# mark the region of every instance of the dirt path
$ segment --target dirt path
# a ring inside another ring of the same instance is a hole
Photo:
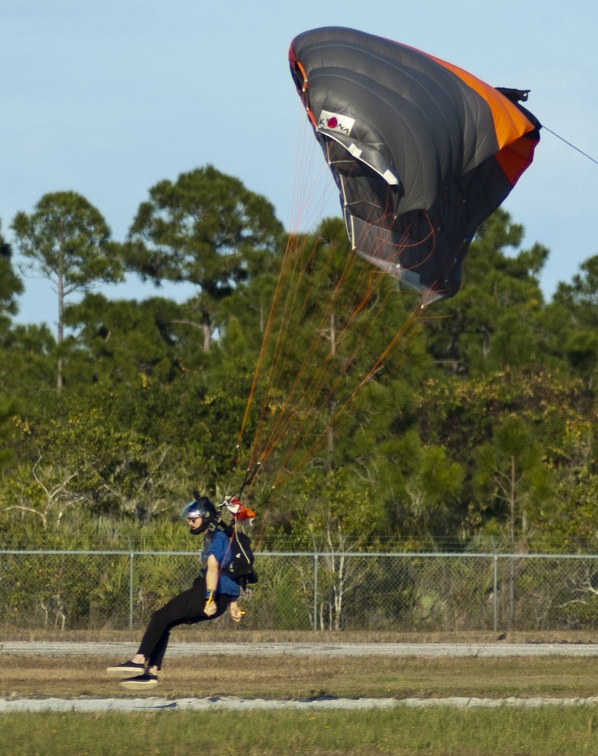
[[[279,701],[260,699],[244,699],[232,697],[201,699],[162,699],[158,698],[128,699],[105,698],[99,699],[18,699],[12,700],[0,699],[0,713],[76,712],[98,713],[121,712],[157,712],[166,710],[187,711],[205,711],[223,709],[240,711],[247,710],[288,710],[341,709],[348,710],[385,709],[397,707],[426,708],[436,707],[471,708],[486,708],[511,707],[524,708],[586,706],[598,706],[598,697],[586,698],[521,698],[489,699],[460,697],[395,699],[391,698],[364,698],[354,699],[328,698],[288,701]]]

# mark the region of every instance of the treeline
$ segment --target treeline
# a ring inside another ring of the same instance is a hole
[[[326,219],[314,233],[299,237],[286,233],[268,200],[248,190],[239,180],[208,166],[156,184],[139,208],[125,241],[115,242],[101,213],[76,192],[47,193],[30,213],[20,212],[0,237],[0,536],[4,547],[43,544],[84,549],[110,545],[162,548],[189,547],[177,515],[195,488],[219,500],[252,479],[242,495],[259,514],[256,536],[337,549],[377,544],[389,548],[537,550],[598,550],[598,471],[596,463],[598,340],[598,256],[591,257],[546,303],[538,281],[549,251],[538,244],[522,250],[523,228],[500,209],[479,231],[466,260],[459,296],[419,311],[416,299],[351,254],[341,221]],[[56,288],[59,318],[56,334],[45,324],[14,324],[24,280],[14,264],[14,252]],[[158,295],[141,301],[109,299],[99,291],[129,274],[154,283],[185,281],[197,287],[197,294],[183,305]]]

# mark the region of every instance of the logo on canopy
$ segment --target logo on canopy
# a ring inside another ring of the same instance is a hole
[[[356,120],[347,116],[325,110],[322,110],[318,121],[318,130],[324,130],[338,132],[348,135],[350,134]]]

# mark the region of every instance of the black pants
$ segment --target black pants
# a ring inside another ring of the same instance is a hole
[[[148,666],[156,666],[160,669],[167,647],[171,629],[182,624],[195,624],[200,622],[214,619],[222,615],[230,604],[236,598],[225,594],[219,594],[216,599],[217,611],[213,616],[209,617],[202,611],[205,605],[205,578],[198,578],[194,583],[192,588],[181,593],[172,599],[160,609],[153,613],[140,645],[137,653],[141,654],[148,659]]]

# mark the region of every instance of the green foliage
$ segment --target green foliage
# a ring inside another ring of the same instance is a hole
[[[577,330],[570,335],[565,344],[565,352],[569,363],[574,373],[582,377],[587,383],[588,387],[592,388],[598,369],[598,335],[595,331],[583,330]]]
[[[96,281],[111,282],[123,280],[122,264],[118,254],[118,245],[110,241],[110,231],[101,213],[79,194],[71,191],[46,194],[40,199],[31,215],[20,212],[14,218],[12,226],[20,253],[30,261],[30,270],[48,279],[55,285],[59,300],[78,290],[86,290]]]
[[[13,457],[12,451],[7,443],[11,435],[11,425],[16,412],[16,402],[7,399],[0,393],[0,470],[11,462]]]
[[[405,756],[416,753],[433,753],[487,756],[499,753],[540,756],[555,752],[564,756],[596,752],[598,745],[595,715],[592,705],[560,705],[556,717],[553,705],[536,707],[499,704],[490,708],[468,707],[464,710],[438,704],[430,707],[401,705],[400,700],[421,693],[421,677],[428,681],[432,666],[427,660],[425,669],[407,670],[406,676],[393,674],[402,680],[401,688],[390,692],[399,702],[391,709],[295,711],[290,710],[228,711],[224,709],[201,711],[202,730],[212,733],[202,744],[202,752],[207,756],[229,753],[272,755],[306,753],[316,756],[337,753],[372,753]],[[106,753],[118,751],[123,756],[132,756],[148,749],[148,743],[159,743],[161,749],[175,756],[192,752],[198,746],[198,717],[195,711],[141,713],[21,712],[3,714],[0,734],[16,755],[44,752],[48,756],[60,756],[65,753],[97,753],[99,743]],[[499,693],[463,686],[463,677],[470,677],[467,665],[460,664],[449,679],[444,674],[438,700],[455,695],[476,699],[500,698],[509,689],[514,690],[512,704],[529,696],[529,677],[540,682],[534,686],[534,697],[556,701],[551,685],[543,682],[548,673],[537,672],[535,664],[525,680],[513,684],[512,665],[477,676],[486,682],[491,680]],[[351,697],[358,691],[371,690],[372,697],[381,695],[380,671],[371,671],[369,664],[356,664],[351,686],[329,687],[338,679],[346,680],[346,673],[335,675],[332,682],[327,668],[320,671],[316,680],[309,678],[297,697],[296,674],[276,673],[276,680],[286,680],[278,699],[306,698],[322,690],[334,697]],[[263,689],[258,687],[242,695],[247,699],[263,697]],[[437,690],[439,671],[434,669],[434,682],[429,685]],[[381,676],[390,685],[389,672]],[[570,679],[577,679],[575,672],[567,672]],[[568,698],[578,698],[574,688]],[[190,696],[197,689],[190,686]]]
[[[18,312],[17,296],[23,293],[24,288],[22,280],[18,277],[13,268],[12,263],[12,251],[10,245],[6,242],[2,233],[2,227],[0,222],[0,335],[9,323],[5,313],[12,316]]]
[[[316,545],[320,548],[342,551],[349,545],[356,548],[368,541],[375,532],[383,513],[381,503],[372,501],[367,487],[358,485],[346,470],[326,473],[314,471],[302,477],[301,489],[295,493],[290,504],[292,508],[289,519],[290,532],[297,538],[304,540],[306,546]]]
[[[494,370],[521,367],[534,363],[543,335],[540,326],[543,299],[538,278],[549,251],[537,244],[514,257],[506,253],[506,248],[518,249],[523,237],[523,227],[512,223],[507,212],[500,208],[480,228],[464,262],[462,289],[456,298],[440,303],[435,309],[435,317],[429,321],[430,346],[436,360],[450,372],[456,374],[469,374],[490,373]]]
[[[88,389],[89,385],[99,382],[116,386],[122,383],[126,386],[145,385],[156,381],[162,384],[170,384],[186,370],[201,366],[201,337],[198,331],[186,324],[187,308],[164,298],[151,298],[140,303],[121,300],[111,301],[99,294],[88,294],[79,304],[70,306],[65,313],[65,320],[76,332],[76,336],[68,341],[66,347],[69,356],[64,380],[75,388]]]
[[[414,539],[426,540],[431,544],[437,538],[440,543],[450,530],[454,530],[458,521],[460,497],[463,484],[464,470],[458,462],[452,460],[443,446],[423,445],[418,434],[414,429],[405,434],[395,447],[393,457],[388,461],[392,466],[386,474],[387,486],[380,491],[385,503],[387,515],[387,534],[394,533],[407,541]]]
[[[497,512],[498,516],[505,511],[509,526],[509,535],[511,546],[515,548],[516,538],[520,535],[527,539],[529,529],[530,507],[547,506],[552,491],[549,469],[544,465],[544,452],[540,444],[534,440],[532,433],[526,422],[513,415],[506,417],[500,424],[494,427],[491,441],[479,447],[475,452],[476,466],[476,482],[478,491],[490,501],[496,499],[498,503]]]
[[[63,383],[63,358],[62,347],[64,336],[64,306],[66,298],[74,292],[86,291],[100,281],[106,283],[122,281],[124,277],[121,258],[120,245],[110,241],[110,231],[101,213],[82,196],[72,191],[47,194],[40,199],[31,215],[19,211],[14,219],[12,226],[20,253],[29,261],[28,270],[49,280],[57,294],[58,335],[57,370],[57,388],[61,390]]]
[[[61,309],[57,341],[46,326],[11,325],[22,284],[11,269],[10,248],[0,236],[0,432],[1,436],[0,527],[7,542],[40,535],[74,541],[88,531],[81,513],[133,538],[135,523],[160,532],[196,487],[217,498],[240,487],[248,458],[263,461],[256,482],[243,492],[258,508],[265,538],[291,537],[337,550],[385,541],[415,548],[476,548],[480,538],[523,539],[530,549],[544,538],[568,550],[597,542],[598,524],[592,506],[598,488],[596,463],[597,257],[590,258],[546,305],[537,280],[548,253],[538,243],[522,251],[523,229],[501,209],[481,227],[465,262],[462,290],[455,298],[418,311],[414,297],[352,253],[341,219],[325,219],[313,233],[286,238],[269,202],[209,165],[156,184],[134,218],[126,245],[114,244],[101,214],[74,191],[44,195],[30,216],[19,212],[12,225],[18,247],[35,271],[54,282],[60,301],[77,290],[83,297]],[[90,290],[94,283],[121,280],[125,258],[127,269],[155,282],[185,280],[198,286],[198,297],[181,305],[163,297],[118,302]],[[330,564],[316,620],[328,626],[342,625],[343,615],[336,602],[345,584],[338,564]],[[424,590],[419,604],[433,612],[442,605]],[[52,388],[58,363],[60,395]]]
[[[563,306],[579,321],[582,326],[595,328],[598,324],[598,313],[596,309],[598,304],[598,255],[594,255],[586,260],[580,267],[582,272],[574,275],[571,283],[561,282],[558,287],[554,299],[555,303]]]
[[[209,165],[179,175],[176,183],[164,179],[150,189],[150,199],[141,204],[130,230],[127,248],[127,268],[141,276],[159,283],[164,280],[185,281],[195,284],[200,290],[197,301],[198,325],[203,326],[205,335],[204,350],[209,351],[211,335],[217,324],[218,303],[232,294],[237,286],[262,268],[262,262],[276,251],[283,230],[275,217],[273,207],[265,198],[246,189],[238,179],[225,175]]]
[[[209,165],[180,175],[175,183],[165,179],[150,189],[150,199],[141,205],[130,231],[129,267],[145,277],[159,281],[164,279],[189,281],[196,284],[214,300],[232,292],[232,283],[246,279],[248,272],[243,253],[274,250],[282,229],[274,217],[272,205],[264,198],[247,190],[239,180],[221,173]]]

